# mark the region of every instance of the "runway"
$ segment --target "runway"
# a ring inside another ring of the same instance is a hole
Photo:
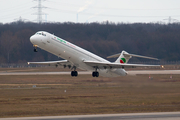
[[[128,75],[132,75],[143,74],[180,74],[180,70],[134,70],[130,71],[126,71],[128,72]],[[0,72],[0,75],[70,75],[70,71],[68,72]],[[91,72],[87,71],[81,71],[77,73],[80,75],[92,74]]]
[[[0,75],[70,75],[71,74],[70,70],[69,72],[0,72]],[[84,72],[81,71],[77,73],[81,75],[84,74],[91,74],[91,72],[85,71],[86,72],[82,71]]]
[[[128,73],[128,75],[132,75],[143,74],[180,74],[180,70],[137,70],[133,71],[127,71]]]
[[[160,112],[158,113],[135,113],[119,114],[108,114],[92,115],[79,115],[63,116],[53,116],[37,117],[31,117],[15,118],[1,118],[0,120],[180,120],[180,112]]]

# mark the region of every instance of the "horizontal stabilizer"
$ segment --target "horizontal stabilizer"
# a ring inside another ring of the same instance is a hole
[[[106,57],[109,58],[116,58],[120,56],[122,54],[120,53],[116,54]]]
[[[124,56],[129,57],[136,57],[150,59],[159,60],[159,59],[151,57],[144,56],[132,54],[127,53],[123,53]],[[115,58],[119,57],[122,53],[117,53],[119,54],[115,54],[107,57],[108,58]]]
[[[159,59],[151,57],[144,56],[132,54],[124,54],[125,57],[126,55],[129,56],[142,58],[150,59],[159,60]]]

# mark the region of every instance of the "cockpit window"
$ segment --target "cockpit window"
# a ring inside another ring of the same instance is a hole
[[[41,35],[42,34],[38,32],[38,33],[35,34]]]
[[[45,36],[47,35],[42,32],[42,35]]]
[[[40,35],[46,36],[46,34],[42,33],[44,32],[40,33],[42,32],[38,32],[35,34]]]

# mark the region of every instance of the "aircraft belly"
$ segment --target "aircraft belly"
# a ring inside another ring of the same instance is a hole
[[[113,77],[126,76],[127,74],[125,70],[123,69],[105,69],[107,70],[102,69],[104,70],[99,70],[100,75],[106,77]]]
[[[44,43],[39,44],[39,46],[40,48],[45,50],[57,56],[67,60],[71,62],[72,64],[78,68],[82,69],[82,70],[95,71],[95,69],[91,66],[88,65],[83,62],[83,60],[90,59],[89,57],[75,50],[69,49],[67,46],[59,44],[54,44],[56,43],[51,42],[51,44],[42,44]],[[98,69],[98,71],[100,75],[101,76],[108,77],[112,77],[125,76],[127,74],[125,70],[123,69],[111,69],[113,70],[108,69],[104,70],[105,69]],[[92,58],[91,60],[93,60]]]

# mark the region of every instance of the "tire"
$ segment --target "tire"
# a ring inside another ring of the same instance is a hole
[[[74,76],[77,77],[78,76],[78,72],[76,71],[71,71],[71,76],[74,77]]]
[[[92,75],[94,77],[99,77],[99,72],[93,72]]]
[[[92,72],[92,76],[95,77],[95,72]]]
[[[96,77],[99,77],[99,72],[96,72]]]
[[[34,52],[38,52],[37,49],[34,49]]]
[[[71,71],[71,75],[73,78],[74,75],[74,71]]]
[[[78,77],[76,76],[78,76],[78,72],[76,71],[74,71],[74,76]]]

